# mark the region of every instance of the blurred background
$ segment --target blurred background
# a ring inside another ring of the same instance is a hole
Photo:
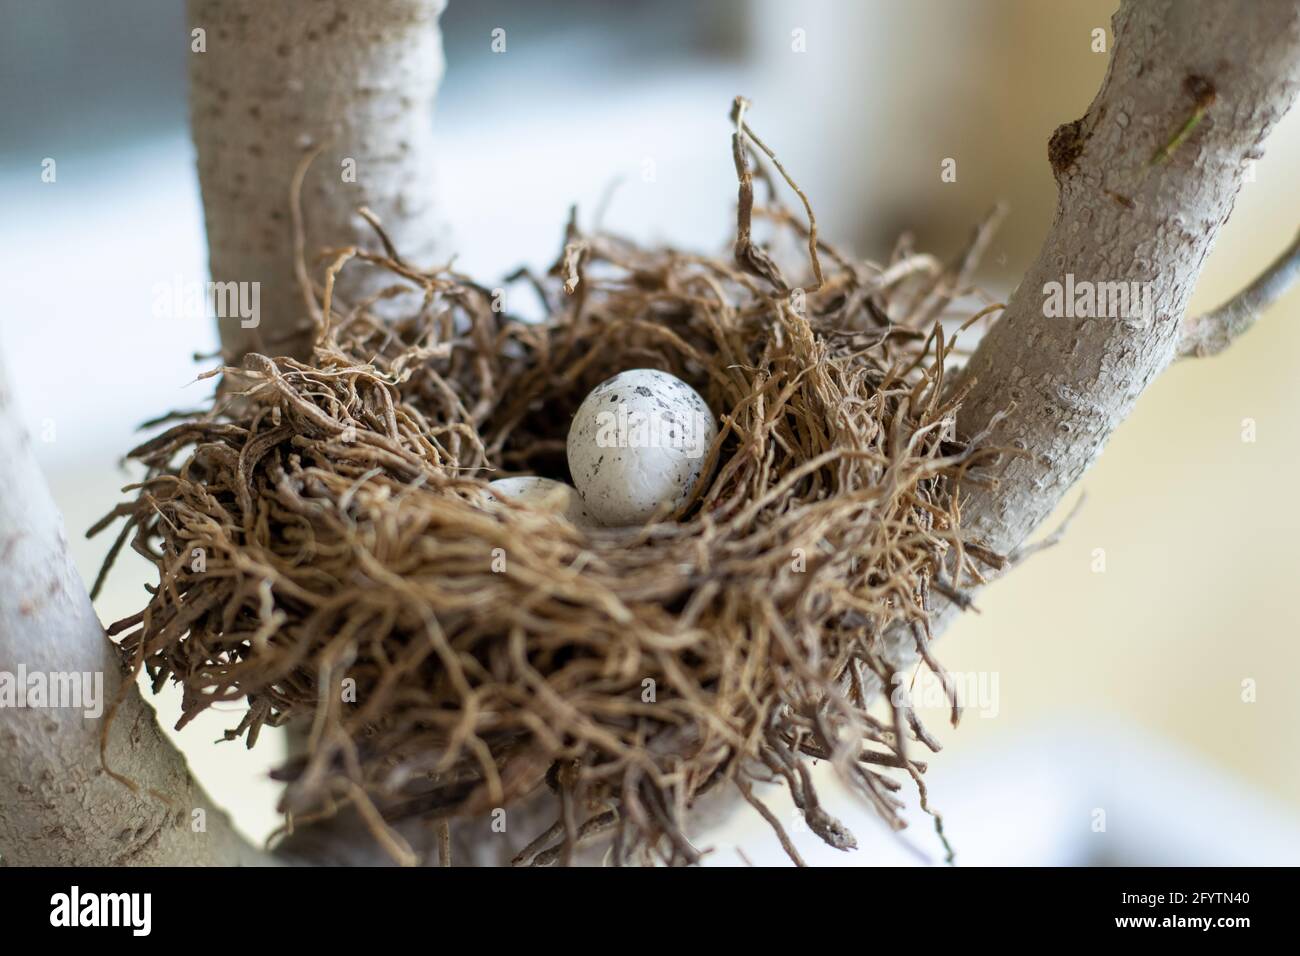
[[[550,264],[571,202],[589,224],[604,200],[604,225],[637,238],[720,252],[735,223],[727,109],[738,92],[754,101],[751,121],[808,192],[826,234],[865,258],[884,259],[900,231],[911,230],[920,248],[951,257],[985,209],[1004,198],[1012,209],[985,263],[982,284],[1004,297],[1032,257],[1050,221],[1056,195],[1045,155],[1049,133],[1083,113],[1105,71],[1114,1],[720,0],[451,2],[443,21],[448,70],[438,102],[439,179],[458,267],[489,281],[521,263]],[[1300,458],[1300,297],[1293,293],[1224,357],[1177,366],[1153,385],[1081,486],[1088,498],[1064,540],[988,590],[938,644],[939,657],[973,692],[960,728],[949,727],[938,701],[922,714],[945,746],[926,778],[961,863],[1300,863],[1300,608],[1294,598],[1300,514],[1285,498]],[[186,112],[187,33],[182,3],[0,0],[0,345],[84,577],[93,580],[109,540],[84,541],[80,533],[115,504],[130,474],[118,464],[140,422],[170,409],[196,406],[208,392],[192,355],[215,350],[215,325],[208,319],[156,319],[150,311],[155,283],[206,280],[206,250]],[[1294,112],[1273,134],[1201,279],[1192,307],[1206,310],[1234,292],[1288,243],[1300,219],[1293,171],[1300,163],[1300,114]],[[277,823],[268,772],[284,742],[212,745],[236,716],[212,712],[177,736],[199,778],[251,838],[262,839]],[[857,865],[935,862],[939,845],[919,810],[903,843],[847,797],[829,803],[856,831],[863,848],[851,855],[826,850],[775,796],[810,863]],[[781,852],[761,821],[745,810],[699,838],[714,864],[781,862]],[[131,555],[120,562],[96,608],[110,622],[140,609],[147,568]],[[155,701],[165,725],[179,712],[173,697]],[[44,159],[57,160],[57,182],[41,182]],[[956,182],[940,181],[941,163],[956,160]],[[495,28],[506,30],[506,52],[490,51]]]

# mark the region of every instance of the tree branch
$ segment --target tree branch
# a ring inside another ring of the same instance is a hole
[[[0,613],[0,862],[10,865],[232,865],[268,862],[239,836],[190,775],[182,756],[159,731],[152,711],[133,684],[128,683],[67,552],[63,525],[44,483],[9,390],[4,370],[0,368]],[[135,783],[135,791],[109,774],[101,761],[101,746],[109,768]],[[105,735],[108,708],[119,695],[123,698]],[[72,707],[67,694],[78,686]]]
[[[267,3],[263,0],[188,0],[190,27],[203,32],[204,52],[191,52],[191,123],[197,154],[213,282],[260,283],[258,324],[240,314],[218,315],[222,344],[229,365],[249,350],[307,358],[312,343],[310,311],[299,284],[295,246],[299,238],[309,266],[319,250],[369,242],[371,231],[355,212],[362,205],[374,211],[405,256],[422,264],[432,255],[438,236],[434,189],[432,115],[444,63],[438,21],[446,0],[322,0]],[[376,294],[387,281],[374,270],[343,271],[335,294],[352,305]],[[304,233],[297,237],[290,195],[301,158],[320,149],[303,183]]]
[[[1060,189],[1056,216],[1036,261],[1026,273],[999,321],[987,332],[956,385],[971,388],[956,422],[961,435],[986,434],[985,445],[1020,450],[986,469],[994,485],[961,489],[964,534],[1002,556],[1017,550],[1092,463],[1144,390],[1174,358],[1188,299],[1219,230],[1229,214],[1248,164],[1269,132],[1290,107],[1300,86],[1300,7],[1277,0],[1124,0],[1113,21],[1115,44],[1105,82],[1083,117],[1056,130],[1047,153]],[[901,669],[917,661],[912,630],[903,625],[885,634],[886,651]],[[930,627],[937,634],[953,616],[954,604],[936,594]],[[1091,291],[1092,306],[1085,295],[1050,307],[1051,290]],[[1120,284],[1145,309],[1113,309]]]
[[[1205,357],[1219,354],[1253,325],[1260,315],[1290,289],[1300,276],[1300,232],[1289,246],[1246,288],[1213,311],[1196,317],[1189,317],[1183,324],[1177,347],[1177,358]]]

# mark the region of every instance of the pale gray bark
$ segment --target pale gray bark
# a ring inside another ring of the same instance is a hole
[[[1056,131],[1048,153],[1060,188],[1057,216],[1037,260],[1024,277],[1004,313],[980,344],[963,377],[975,385],[959,416],[960,431],[970,436],[991,427],[987,442],[1025,450],[1025,456],[1007,459],[997,471],[997,490],[970,489],[962,515],[972,536],[1004,554],[1020,545],[1089,466],[1145,388],[1170,363],[1190,295],[1219,230],[1228,217],[1251,159],[1261,154],[1263,140],[1292,103],[1300,84],[1300,5],[1280,0],[1146,0],[1124,3],[1114,21],[1115,51],[1103,86],[1083,118]],[[1067,273],[1078,283],[1137,282],[1150,293],[1150,319],[1044,317],[1045,284],[1065,281]],[[1168,158],[1154,159],[1199,108],[1207,104],[1201,121]],[[994,416],[1009,409],[1011,413],[994,426]]]
[[[188,0],[190,27],[203,32],[206,52],[191,52],[191,119],[203,199],[213,282],[260,282],[260,325],[248,329],[239,315],[218,319],[224,352],[234,362],[247,350],[306,357],[311,344],[308,306],[295,275],[296,259],[290,197],[294,175],[305,155],[319,149],[302,186],[305,232],[302,248],[310,267],[319,250],[373,242],[373,233],[355,213],[364,204],[377,215],[399,250],[413,263],[429,264],[438,232],[434,192],[432,116],[434,100],[444,67],[438,19],[446,0],[315,0]],[[354,269],[342,272],[336,289],[343,300],[355,303],[376,292],[383,281],[373,271]]]
[[[1177,352],[1178,358],[1205,357],[1219,354],[1249,329],[1262,314],[1293,285],[1300,274],[1300,233],[1287,248],[1245,289],[1212,312],[1186,319],[1180,331]]]
[[[998,480],[995,488],[962,490],[964,536],[1002,555],[1014,554],[1088,468],[1144,390],[1174,359],[1187,304],[1219,230],[1229,215],[1250,161],[1261,156],[1263,141],[1292,104],[1300,84],[1300,6],[1290,0],[1125,0],[1113,21],[1115,41],[1106,80],[1083,118],[1057,129],[1047,151],[1060,190],[1056,215],[1039,255],[1012,296],[1003,315],[981,341],[958,383],[973,386],[958,415],[958,430],[964,436],[984,435],[984,444],[1021,450],[984,472]],[[1068,273],[1079,283],[1137,283],[1150,294],[1150,319],[1046,317],[1046,283],[1064,283]],[[913,632],[900,626],[886,636],[894,659],[903,668],[916,660]],[[936,597],[932,629],[938,633],[954,616],[951,603]]]
[[[135,791],[106,772],[99,754],[108,705],[116,698],[126,679],[68,554],[63,524],[45,485],[0,364],[0,580],[0,670],[15,680],[21,670],[45,680],[53,675],[102,675],[102,717],[87,717],[85,707],[22,706],[0,704],[0,863],[11,865],[233,865],[260,862],[261,856],[245,843],[190,776],[184,759],[159,731],[153,712],[133,685],[128,687],[109,730],[106,756],[109,768],[138,785]]]

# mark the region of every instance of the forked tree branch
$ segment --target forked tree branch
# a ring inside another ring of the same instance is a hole
[[[1186,320],[1180,333],[1177,352],[1178,358],[1205,357],[1219,354],[1250,328],[1260,316],[1300,279],[1300,232],[1289,246],[1246,288],[1213,311]]]
[[[1292,103],[1300,82],[1300,9],[1288,0],[1126,0],[1114,21],[1116,41],[1106,81],[1084,117],[1057,130],[1048,152],[1060,189],[1057,215],[1039,256],[961,378],[970,389],[957,428],[1014,451],[988,470],[997,486],[963,492],[963,519],[972,539],[1001,554],[1013,554],[1087,468],[1146,387],[1199,331],[1180,332],[1187,300],[1241,183],[1245,162]],[[310,9],[331,13],[326,21],[302,18],[303,37],[290,32],[301,5],[191,0],[193,18],[211,25],[218,41],[244,43],[240,57],[195,65],[195,117],[214,278],[244,281],[266,277],[283,290],[286,211],[257,197],[282,201],[290,175],[283,161],[303,148],[279,136],[315,130],[362,137],[425,115],[429,65],[383,22],[395,12],[407,27],[441,8],[441,0],[391,0],[363,5],[324,0]],[[100,724],[73,712],[0,710],[0,852],[11,862],[231,863],[264,861],[242,842],[189,776],[182,759],[158,732],[151,712],[131,687],[108,739],[109,763],[143,788],[132,792],[103,773],[99,759]],[[102,670],[110,693],[120,685],[120,673],[62,543],[59,519],[0,384],[0,547],[0,663],[61,671]],[[1068,277],[1074,283],[1133,283],[1150,307],[1148,315],[1048,316],[1043,289]],[[377,47],[330,59],[328,34],[358,20],[377,26]],[[291,331],[299,315],[293,286],[264,299],[270,323],[258,335]],[[412,229],[427,221],[424,183],[407,178],[386,191],[398,211],[409,190]],[[315,223],[343,223],[323,181],[303,195]],[[912,629],[899,627],[885,637],[899,669],[916,659]],[[1246,305],[1253,314],[1289,268],[1278,268]],[[227,322],[222,339],[233,352],[257,342]],[[207,834],[196,835],[187,824],[195,809],[207,809]],[[291,90],[256,117],[262,91]],[[933,629],[947,621],[953,605],[936,598]],[[357,106],[373,94],[394,105],[391,113]],[[1239,317],[1221,322],[1228,341],[1250,322]],[[400,55],[405,68],[386,75],[383,51]],[[403,152],[384,132],[377,159]],[[272,165],[257,155],[273,136]],[[347,241],[329,234],[311,237],[318,245]],[[300,86],[320,79],[322,70],[333,86]],[[292,38],[282,53],[275,29]],[[349,119],[337,129],[330,118],[339,111]],[[422,167],[398,161],[395,171]],[[276,56],[297,66],[275,67]],[[156,801],[144,787],[168,796]]]
[[[1104,83],[1084,116],[1055,130],[1047,154],[1060,190],[1055,218],[1036,260],[1021,281],[999,321],[984,336],[957,384],[970,389],[956,422],[962,436],[982,435],[985,445],[1009,450],[984,473],[994,484],[961,491],[964,536],[996,554],[1011,555],[1037,529],[1091,464],[1147,386],[1175,359],[1191,293],[1220,228],[1229,216],[1251,158],[1258,157],[1262,142],[1292,104],[1300,84],[1300,6],[1289,0],[1124,0],[1113,21],[1115,43]],[[885,635],[889,651],[901,671],[918,660],[913,630],[898,626]],[[1065,287],[1092,293],[1092,306],[1067,299],[1065,315],[1047,307],[1048,290]],[[956,605],[936,595],[930,625],[935,634],[951,621]],[[1114,302],[1113,292],[1124,291],[1135,309],[1096,315],[1098,302]],[[1261,302],[1283,282],[1285,270],[1276,270],[1256,299]],[[1250,324],[1237,321],[1228,337]]]

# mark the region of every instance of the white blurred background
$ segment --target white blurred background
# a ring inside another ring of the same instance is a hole
[[[1095,29],[1108,29],[1114,2],[745,0],[539,3],[452,1],[443,22],[449,70],[438,102],[439,179],[459,268],[491,280],[522,262],[544,267],[556,253],[568,205],[576,202],[587,221],[612,187],[605,225],[640,239],[721,251],[735,221],[727,110],[737,92],[753,99],[752,122],[808,191],[826,234],[866,257],[884,258],[899,231],[913,230],[920,247],[949,257],[993,201],[1008,199],[1012,212],[986,263],[984,284],[1004,294],[1031,258],[1051,218],[1055,194],[1045,155],[1053,127],[1081,115],[1104,73],[1107,55],[1093,51]],[[1300,863],[1300,612],[1294,599],[1300,515],[1288,498],[1300,459],[1300,297],[1291,294],[1225,357],[1178,367],[1155,383],[1083,484],[1089,499],[1063,542],[990,589],[937,647],[947,667],[998,689],[952,730],[937,707],[924,714],[945,745],[926,778],[962,863]],[[155,284],[206,279],[206,253],[185,106],[187,35],[181,3],[0,2],[0,343],[84,577],[92,580],[108,543],[79,534],[112,506],[130,475],[117,464],[139,422],[172,408],[196,406],[208,391],[191,356],[216,348],[211,321],[152,317]],[[1291,238],[1300,219],[1293,172],[1300,160],[1300,115],[1291,115],[1273,135],[1202,277],[1193,308],[1209,308],[1241,286]],[[210,714],[178,735],[200,779],[254,839],[273,828],[276,789],[265,776],[283,742],[213,745],[234,715]],[[848,864],[934,862],[939,846],[919,812],[903,845],[846,798],[829,803],[857,832],[863,849],[838,855],[804,832],[794,838],[811,862]],[[780,851],[762,823],[746,811],[701,839],[717,864],[780,862]],[[124,557],[96,607],[107,622],[139,610],[147,567]],[[491,30],[506,29],[506,53],[490,52]],[[162,724],[175,720],[176,700],[157,700]],[[957,182],[940,182],[940,162],[956,159]],[[57,161],[57,182],[40,181],[45,158]]]

